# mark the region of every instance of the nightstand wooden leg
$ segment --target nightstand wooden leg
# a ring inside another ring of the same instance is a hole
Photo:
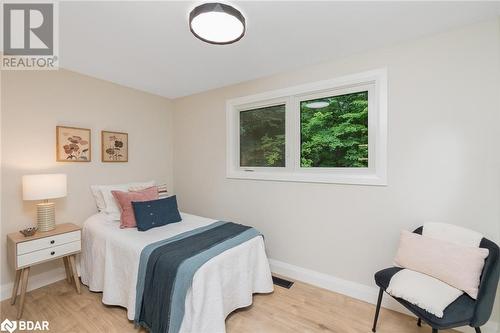
[[[17,314],[17,319],[20,319],[22,315],[24,306],[26,292],[28,280],[29,272],[30,268],[29,267],[22,269],[21,280],[21,288],[20,301]]]
[[[73,275],[73,279],[74,279],[77,292],[79,294],[81,293],[80,288],[80,283],[77,272],[76,267],[75,259],[75,255],[71,255],[70,257],[69,255],[69,260],[71,268]]]
[[[21,271],[23,270],[17,270],[16,273],[13,289],[12,294],[11,301],[11,305],[14,305],[16,301],[17,296],[21,277]]]
[[[63,257],[64,264],[66,273],[66,275],[68,283],[72,283],[72,274],[69,261],[69,257]]]

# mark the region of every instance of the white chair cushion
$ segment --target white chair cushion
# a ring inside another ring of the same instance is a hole
[[[439,318],[443,318],[443,313],[446,308],[450,304],[463,294],[463,291],[453,287],[435,278],[418,272],[407,269],[404,269],[394,274],[386,291],[391,295],[395,297],[401,298],[423,309]]]

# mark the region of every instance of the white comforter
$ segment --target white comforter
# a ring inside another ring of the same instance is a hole
[[[92,291],[103,291],[102,301],[106,304],[126,307],[129,320],[134,320],[137,274],[141,250],[147,245],[192,229],[215,222],[214,220],[183,213],[180,213],[184,221],[142,232],[132,229],[120,229],[118,222],[108,220],[103,212],[92,216],[85,222],[83,229],[83,244],[81,262],[81,280]],[[186,296],[185,313],[180,332],[197,332],[212,333],[225,332],[225,317],[235,309],[248,306],[252,303],[252,294],[273,292],[273,287],[269,265],[265,252],[264,243],[261,236],[248,241],[213,258],[202,266],[194,276],[192,285]]]

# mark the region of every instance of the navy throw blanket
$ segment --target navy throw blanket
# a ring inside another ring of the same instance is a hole
[[[144,290],[140,314],[137,322],[142,326],[148,328],[151,332],[158,333],[168,332],[171,310],[171,301],[179,266],[186,260],[223,242],[235,237],[248,230],[250,227],[229,222],[179,240],[162,245],[153,250],[148,259],[146,270],[144,285]]]

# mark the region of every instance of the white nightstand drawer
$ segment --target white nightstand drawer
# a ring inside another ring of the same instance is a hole
[[[81,237],[81,232],[79,231],[70,232],[56,235],[18,243],[17,246],[17,254],[20,255],[39,250],[49,248],[76,241],[79,241]]]
[[[24,254],[17,257],[17,266],[20,267],[29,266],[37,263],[67,255],[67,254],[77,252],[81,250],[81,244],[80,240],[45,249]]]

